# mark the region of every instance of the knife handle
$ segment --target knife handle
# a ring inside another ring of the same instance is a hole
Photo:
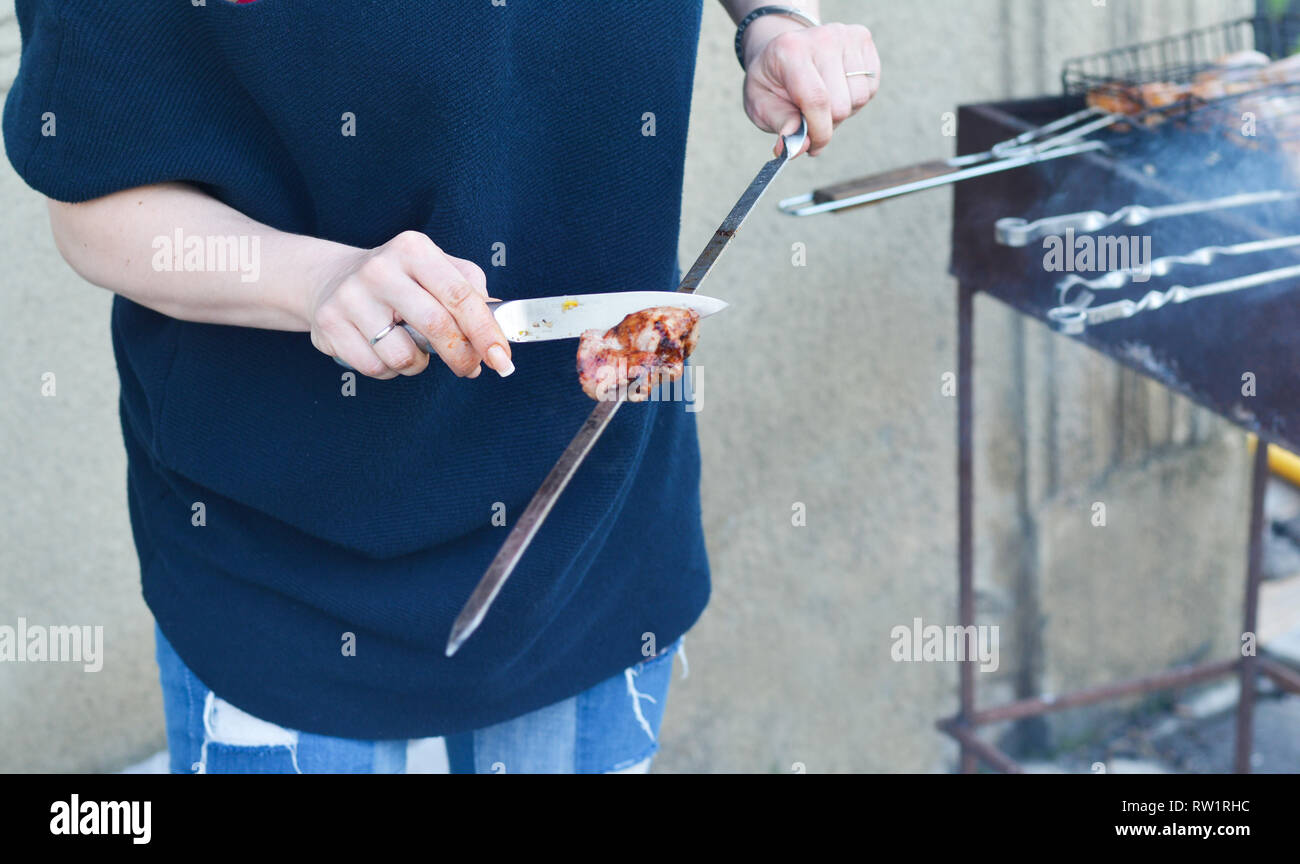
[[[419,349],[426,354],[433,354],[433,349],[427,338],[412,326],[404,322],[400,325],[408,334]]]
[[[408,323],[402,321],[400,325],[408,334],[416,346],[426,354],[434,354],[432,346],[425,336]],[[490,298],[485,303],[493,314],[503,301],[494,298]],[[337,357],[333,357],[334,361],[344,368],[352,370],[351,366],[344,361]]]
[[[403,322],[400,326],[405,330],[419,349],[427,354],[433,353],[431,345],[425,336],[413,327],[407,323]],[[332,358],[341,367],[354,371],[350,365],[336,356]]]

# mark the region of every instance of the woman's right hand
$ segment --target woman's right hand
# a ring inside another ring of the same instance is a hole
[[[307,317],[314,346],[323,353],[340,359],[362,374],[379,379],[418,374],[426,369],[430,359],[399,325],[373,345],[370,340],[394,322],[406,322],[424,335],[442,361],[459,377],[476,378],[483,362],[503,377],[514,372],[509,344],[485,301],[488,297],[484,272],[472,262],[446,254],[425,233],[407,230],[381,246],[370,250],[347,250],[324,261],[319,288],[310,300]]]

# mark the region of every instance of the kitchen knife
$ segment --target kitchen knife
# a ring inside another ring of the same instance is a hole
[[[517,343],[577,338],[590,329],[605,331],[613,327],[629,314],[652,307],[666,306],[693,309],[703,318],[725,309],[728,304],[716,298],[668,291],[634,291],[530,298],[510,301],[491,300],[487,303],[507,339]],[[432,348],[425,336],[409,324],[403,323],[402,327],[422,351],[432,354]],[[336,357],[335,361],[346,368],[352,368]]]
[[[506,539],[455,621],[446,648],[446,656],[451,657],[479,626],[491,605],[568,483],[622,404],[622,399],[598,402],[582,426],[545,479]],[[694,293],[732,239],[767,187],[791,158],[801,152],[807,136],[806,122],[802,122],[794,134],[783,136],[783,149],[780,155],[764,164],[754,179],[744,191],[679,285],[678,295]]]
[[[488,304],[507,339],[513,342],[529,342],[580,337],[586,330],[597,329],[603,332],[613,327],[629,314],[652,307],[666,306],[694,309],[702,319],[727,307],[727,302],[706,296],[685,295],[672,291],[633,291],[533,298],[501,302],[493,301]],[[427,351],[422,338],[414,334],[418,346]]]

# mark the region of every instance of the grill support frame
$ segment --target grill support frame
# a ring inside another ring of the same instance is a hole
[[[1131,696],[1178,689],[1231,674],[1239,675],[1242,691],[1236,708],[1235,772],[1250,773],[1258,674],[1266,675],[1281,689],[1300,695],[1300,674],[1266,656],[1248,656],[1178,667],[1147,676],[1050,696],[1024,699],[982,709],[977,706],[976,658],[959,662],[958,713],[936,720],[936,727],[960,745],[959,772],[976,773],[982,763],[1001,773],[1022,773],[1019,764],[1003,751],[976,735],[981,726],[1042,715]],[[1043,320],[1040,310],[1010,292],[986,290],[998,276],[989,252],[971,252],[974,227],[963,223],[964,214],[978,211],[981,192],[996,177],[957,186],[953,238],[953,272],[958,278],[956,293],[957,408],[956,451],[958,522],[958,617],[961,628],[975,627],[973,446],[974,440],[974,298],[982,290],[1028,316]],[[1252,465],[1250,517],[1243,604],[1243,633],[1256,633],[1261,573],[1264,492],[1269,474],[1267,454],[1270,437],[1294,449],[1290,434],[1269,436],[1270,431],[1295,429],[1265,415],[1235,416],[1229,406],[1190,380],[1151,373],[1111,350],[1111,346],[1084,338],[1092,347],[1204,405],[1235,424],[1258,434]],[[1035,125],[997,105],[963,106],[958,128],[964,130],[972,120],[977,134],[959,140],[958,153],[970,152]],[[1069,100],[1054,98],[1015,103],[1031,111],[1069,112]],[[1220,220],[1233,228],[1264,237],[1269,235],[1236,214],[1225,214]],[[1177,193],[1130,172],[1135,182],[1134,190],[1177,197]],[[1062,169],[1051,165],[1019,179],[1031,187],[1050,185],[1043,175]],[[1101,156],[1087,155],[1075,158],[1092,162],[1095,169],[1125,173],[1128,168],[1106,164]],[[989,219],[985,243],[992,244],[992,223]],[[1033,201],[1035,191],[1023,197]]]
[[[1023,773],[1018,763],[999,748],[975,736],[981,726],[1042,715],[1131,696],[1182,688],[1235,673],[1242,683],[1237,708],[1234,771],[1240,774],[1250,773],[1258,673],[1265,674],[1282,689],[1300,695],[1300,674],[1270,658],[1253,654],[1230,660],[1184,666],[1149,676],[1047,697],[1024,699],[981,710],[976,707],[976,659],[970,658],[959,662],[959,713],[936,721],[936,727],[960,744],[960,774],[976,773],[981,762],[1003,773]],[[973,557],[974,553],[973,410],[974,295],[979,292],[963,281],[957,287],[958,420],[957,425],[958,525],[958,617],[961,628],[975,627]],[[1269,476],[1267,442],[1261,439],[1256,444],[1252,464],[1251,505],[1242,633],[1256,633],[1261,575],[1264,490]]]

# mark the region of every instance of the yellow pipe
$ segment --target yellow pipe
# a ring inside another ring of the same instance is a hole
[[[1271,473],[1283,478],[1295,486],[1300,487],[1300,457],[1276,445],[1270,444],[1268,450],[1268,463]],[[1248,434],[1248,444],[1249,450],[1253,455],[1256,445],[1257,439],[1254,434]]]

